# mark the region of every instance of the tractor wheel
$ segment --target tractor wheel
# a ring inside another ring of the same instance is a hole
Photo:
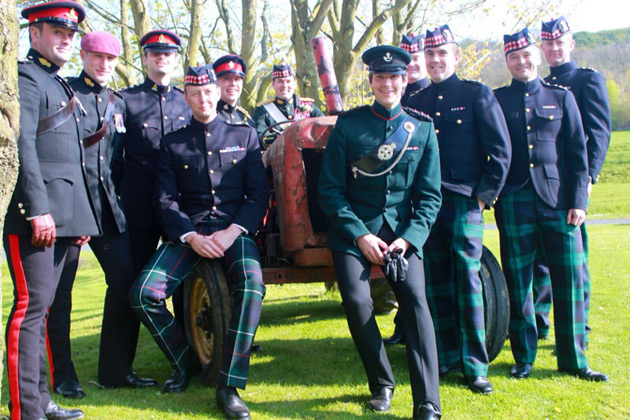
[[[486,347],[490,363],[496,358],[502,349],[506,339],[508,331],[510,313],[509,298],[507,286],[503,272],[497,260],[490,250],[484,246],[481,261],[480,279],[482,283],[485,313]]]
[[[202,261],[188,277],[185,282],[184,289],[184,314],[185,328],[188,341],[197,353],[202,369],[200,376],[201,382],[209,386],[215,386],[218,378],[224,344],[231,312],[230,297],[223,269],[218,261]]]

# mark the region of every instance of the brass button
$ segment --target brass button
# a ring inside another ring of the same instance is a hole
[[[217,210],[217,207],[216,206],[212,206],[212,210]]]
[[[531,144],[529,144],[528,147],[530,150],[533,149],[534,146]]]
[[[104,177],[101,176],[100,179],[102,181],[104,181]]]
[[[437,112],[436,111],[435,116],[441,116],[441,112]]]
[[[211,168],[209,171],[210,174],[213,174],[214,172]]]
[[[531,110],[530,108],[525,108],[525,112],[529,113]]]
[[[100,157],[99,155],[99,157],[102,162],[104,159],[105,158],[101,155]]]
[[[60,105],[63,107],[64,106],[66,106],[66,102],[65,101],[61,101]]]
[[[184,166],[184,169],[188,169],[188,165],[186,163]]]
[[[211,134],[212,133],[207,132],[205,133],[208,138]]]
[[[531,130],[531,126],[527,126],[527,130],[530,131]]]
[[[553,75],[552,80],[556,80],[557,78],[558,77],[554,76]]]
[[[529,97],[529,93],[525,93],[525,96],[528,97]]]
[[[459,119],[455,122],[458,124],[462,124],[462,120],[460,119]]]
[[[529,168],[534,168],[534,164],[532,163],[531,162],[529,166],[531,167]]]
[[[77,117],[75,118],[77,123],[78,122],[81,120]]]
[[[148,123],[144,123],[143,126],[143,127],[147,128],[145,127],[148,127]]]
[[[102,102],[102,98],[100,97],[98,97],[98,101],[99,103]]]
[[[552,116],[551,114],[549,117],[549,120],[553,120],[554,118],[553,114]]]
[[[212,151],[208,151],[207,154],[208,156],[212,155]]]
[[[439,129],[435,129],[435,133],[438,134],[439,134]]]
[[[22,209],[24,207],[23,203],[18,203],[18,208]]]
[[[24,214],[27,212],[23,209],[21,209],[20,212],[20,214]]]
[[[168,120],[168,116],[165,115],[163,118],[165,119],[163,120]]]
[[[212,195],[216,194],[216,192],[213,188],[213,190],[211,190],[211,194],[214,194]]]
[[[442,100],[443,98],[442,94],[441,96],[440,94],[438,97],[439,100]]]
[[[233,158],[232,161],[233,164],[236,164],[237,163],[237,159],[235,158]]]

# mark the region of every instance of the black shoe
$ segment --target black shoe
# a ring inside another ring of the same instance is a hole
[[[235,388],[231,387],[219,387],[216,392],[216,399],[218,407],[225,415],[228,419],[249,420],[250,418],[250,411],[238,394]]]
[[[393,394],[393,389],[388,387],[382,387],[378,392],[374,393],[369,401],[369,405],[371,409],[377,412],[388,412],[391,408],[391,401]]]
[[[439,366],[439,377],[442,378],[446,376],[451,373],[460,372],[462,368],[462,365],[460,361],[458,361],[453,363]]]
[[[63,408],[53,401],[51,399],[45,411],[45,415],[47,420],[70,420],[79,419],[83,418],[85,414],[82,410],[76,409],[67,409]]]
[[[422,404],[414,414],[413,420],[439,420],[442,416],[435,406],[431,403],[427,402],[427,403]]]
[[[186,390],[192,377],[199,373],[198,369],[192,368],[186,368],[174,371],[172,375],[166,380],[163,386],[162,391],[166,393],[178,393],[182,392]]]
[[[73,399],[78,398],[82,398],[86,396],[86,395],[78,381],[72,379],[68,379],[63,381],[54,389],[55,393],[62,395],[64,397]]]
[[[404,335],[403,330],[399,325],[396,325],[395,328],[394,333],[389,338],[383,339],[384,344],[387,345],[405,344],[405,339]]]
[[[123,387],[130,388],[149,388],[157,386],[157,381],[153,379],[149,378],[143,378],[139,377],[136,373],[132,371],[125,378],[123,382]]]
[[[605,374],[591,370],[589,367],[586,367],[578,370],[560,369],[561,372],[566,372],[577,376],[581,379],[586,380],[597,382],[609,382],[609,377]]]
[[[486,394],[491,394],[493,391],[493,387],[490,381],[486,377],[480,376],[466,376],[465,379],[467,383],[468,388],[472,391],[477,393]]]
[[[531,374],[532,370],[532,366],[533,367],[531,363],[516,363],[511,369],[510,375],[515,378],[517,379],[521,379],[528,378]]]

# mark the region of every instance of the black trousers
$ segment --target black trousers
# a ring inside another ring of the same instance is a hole
[[[137,344],[140,323],[131,309],[127,296],[135,277],[135,270],[131,257],[129,236],[127,232],[119,233],[114,226],[104,226],[104,236],[91,238],[89,244],[104,271],[107,287],[104,305],[99,354],[98,371],[98,378],[101,385],[114,387],[123,385],[125,377],[131,372]],[[55,297],[54,302],[50,309],[47,328],[50,366],[52,374],[53,389],[64,380],[71,379],[78,380],[71,357],[70,335],[70,315],[72,304],[71,295],[79,259],[79,247],[71,246]]]
[[[46,357],[45,330],[47,309],[52,303],[60,274],[65,261],[66,251],[73,238],[58,238],[51,248],[34,247],[31,243],[31,235],[11,235],[5,234],[3,240],[9,268],[13,283],[13,305],[7,323],[6,334],[7,367],[10,398],[9,407],[12,419],[21,420],[45,418],[44,412],[50,401],[46,378]]]
[[[438,360],[433,323],[426,299],[423,262],[415,255],[408,256],[409,268],[406,281],[390,283],[399,303],[399,313],[402,318],[402,323],[407,344],[406,347],[414,407],[415,411],[422,403],[431,402],[440,408],[439,391]],[[346,313],[349,329],[360,356],[367,375],[370,392],[373,394],[383,387],[395,387],[395,381],[373,310],[373,304],[370,294],[369,278],[371,263],[363,256],[359,257],[345,252],[333,252],[333,259],[340,291]]]

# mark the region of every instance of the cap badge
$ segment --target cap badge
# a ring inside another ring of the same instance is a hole
[[[444,37],[447,41],[451,41],[454,40],[454,37],[450,30],[447,28],[446,28],[442,30]]]
[[[390,52],[388,52],[383,56],[383,60],[388,63],[392,61],[393,57]]]
[[[67,14],[67,15],[70,19],[74,21],[78,20],[78,15],[75,10],[76,9],[70,9],[70,10]]]
[[[567,26],[566,22],[561,20],[561,21],[558,22],[558,27],[560,31],[564,33],[564,32],[568,31],[568,24]]]
[[[165,37],[164,34],[160,34],[159,39],[158,37],[158,42],[161,43],[165,43],[167,42]]]
[[[415,129],[415,127],[413,123],[408,121],[404,124],[403,128],[409,133],[412,133]]]
[[[384,144],[379,147],[377,152],[377,156],[379,160],[384,161],[390,160],[393,156],[395,147],[395,143],[390,143],[392,144]]]
[[[231,60],[228,64],[228,68],[233,69],[235,68],[235,63],[232,61]]]

